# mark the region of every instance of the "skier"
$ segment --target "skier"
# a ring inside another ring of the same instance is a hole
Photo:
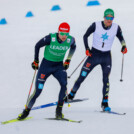
[[[68,94],[68,98],[71,100],[73,99],[81,84],[92,70],[92,69],[98,65],[102,65],[101,66],[103,77],[103,96],[101,106],[104,112],[105,111],[111,111],[111,109],[108,104],[109,88],[109,77],[112,65],[111,56],[111,49],[115,36],[118,38],[121,43],[122,46],[121,51],[124,55],[125,54],[127,53],[127,49],[125,41],[122,34],[122,31],[119,25],[113,23],[114,15],[114,11],[111,9],[106,9],[104,13],[104,21],[96,22],[93,23],[88,29],[85,34],[83,38],[84,39],[84,43],[86,50],[86,54],[88,57],[84,64],[82,68],[79,76],[72,89],[71,90],[69,96]],[[89,48],[88,43],[88,38],[93,32],[93,42],[92,49]],[[66,96],[65,101],[67,101],[67,97]]]
[[[63,104],[65,96],[66,96],[67,84],[67,74],[65,70],[67,70],[69,67],[70,62],[72,57],[74,53],[76,48],[75,39],[70,34],[69,36],[70,27],[68,23],[64,22],[60,24],[58,29],[58,33],[52,33],[46,36],[39,41],[35,46],[35,51],[34,62],[32,63],[32,67],[34,70],[39,68],[36,78],[35,86],[35,90],[33,94],[30,97],[23,112],[19,115],[17,119],[20,120],[21,120],[27,117],[37,98],[41,93],[43,89],[45,81],[46,81],[48,77],[52,74],[58,81],[61,87],[59,94],[58,103],[56,110],[56,118],[60,119],[65,117],[64,116],[62,113]],[[42,60],[40,67],[39,66],[39,51],[41,47],[44,47],[45,45],[44,53],[44,57]],[[66,52],[70,47],[69,53],[66,60],[65,61],[63,65],[63,62]]]

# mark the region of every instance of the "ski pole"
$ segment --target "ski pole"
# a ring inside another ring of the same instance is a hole
[[[122,62],[121,73],[121,77],[120,81],[122,82],[123,80],[122,76],[123,78],[123,72],[124,60],[124,53],[122,57]]]
[[[28,102],[31,91],[33,84],[36,74],[36,68],[34,74],[32,81],[29,92],[26,103],[25,107],[26,108],[28,106],[26,106]]]
[[[83,62],[87,57],[88,56],[84,57],[84,58],[75,69],[71,74],[72,75],[68,76],[68,78],[72,78],[71,77],[78,68]]]

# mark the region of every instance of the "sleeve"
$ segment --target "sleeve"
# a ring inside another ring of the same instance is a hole
[[[51,36],[49,35],[46,36],[40,40],[38,40],[40,41],[36,43],[35,48],[35,52],[34,59],[38,61],[39,61],[39,52],[40,48],[46,46],[46,45],[50,45],[51,40]]]
[[[96,27],[95,22],[93,23],[92,24],[87,30],[83,37],[85,48],[85,49],[89,49],[88,42],[88,37],[94,32],[95,32]]]
[[[117,34],[116,35],[119,40],[120,41],[122,46],[126,46],[126,44],[123,36],[122,31],[119,25],[118,27]]]
[[[69,53],[67,57],[68,60],[72,60],[71,59],[76,49],[75,39],[73,37],[71,43]]]

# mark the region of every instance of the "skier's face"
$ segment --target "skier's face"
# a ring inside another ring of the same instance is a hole
[[[65,41],[67,38],[69,34],[70,33],[63,32],[59,32],[59,34],[58,34],[60,39],[63,41]]]
[[[105,26],[109,27],[110,25],[111,27],[114,17],[111,15],[106,15],[108,16],[104,17],[104,22]]]

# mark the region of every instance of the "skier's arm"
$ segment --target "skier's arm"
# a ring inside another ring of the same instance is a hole
[[[39,52],[40,48],[46,46],[46,45],[50,45],[51,40],[51,36],[49,35],[48,35],[43,38],[38,42],[37,43],[35,46],[35,53],[34,57],[35,61],[39,61]]]
[[[86,50],[90,49],[88,43],[88,37],[95,31],[96,27],[95,23],[92,23],[92,24],[87,30],[83,37],[85,48]]]
[[[127,49],[125,41],[123,36],[122,31],[119,25],[118,27],[117,34],[116,35],[117,37],[120,41],[122,46],[121,51],[124,55],[125,54],[127,53]]]
[[[116,35],[119,40],[120,41],[122,46],[126,46],[126,44],[123,36],[122,31],[119,25],[118,27],[117,34]]]
[[[68,60],[72,60],[71,59],[76,49],[75,39],[73,37],[71,43],[69,53],[67,57]]]
[[[64,66],[64,67],[66,71],[69,67],[70,62],[73,55],[76,49],[75,39],[73,37],[71,43],[69,53],[66,60],[65,59]]]

